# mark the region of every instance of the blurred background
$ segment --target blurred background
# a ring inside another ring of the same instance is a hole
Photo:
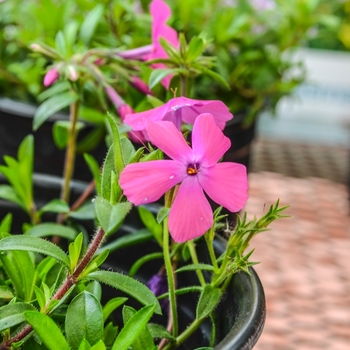
[[[250,196],[246,209],[250,215],[261,215],[277,198],[290,207],[287,211],[291,217],[274,223],[271,231],[262,234],[255,239],[255,260],[261,262],[256,268],[264,286],[267,300],[267,314],[266,327],[255,349],[283,350],[350,349],[350,277],[346,266],[350,251],[349,189],[350,183],[350,0],[180,0],[167,2],[174,12],[169,22],[178,32],[184,32],[188,42],[193,36],[202,35],[205,55],[215,57],[214,70],[227,81],[231,89],[227,90],[218,82],[206,77],[197,77],[190,98],[223,99],[235,116],[233,125],[229,125],[227,131],[234,146],[229,155],[230,160],[239,161],[249,166]],[[149,1],[87,0],[64,1],[0,0],[0,122],[5,119],[12,101],[21,102],[22,113],[32,117],[43,99],[43,78],[48,69],[57,68],[63,77],[71,66],[84,80],[88,74],[77,56],[66,52],[64,67],[57,58],[62,52],[62,37],[80,53],[97,48],[119,48],[128,49],[149,44],[150,30]],[[81,118],[95,125],[94,144],[103,140],[104,116],[107,110],[119,117],[113,105],[91,81],[86,86]],[[106,66],[109,82],[127,102],[137,110],[148,106],[142,97],[119,80],[123,74],[114,65]],[[94,28],[90,40],[84,40],[84,35],[72,40],[72,32],[78,32],[88,14],[94,12]],[[50,57],[41,55],[31,49],[33,43],[43,43],[60,54]],[[156,95],[167,96],[162,87],[156,86],[153,90]],[[145,82],[149,77],[149,71],[140,71],[140,76]],[[97,91],[99,99],[87,98]],[[0,138],[0,154],[5,153]],[[240,142],[240,132],[247,133]]]

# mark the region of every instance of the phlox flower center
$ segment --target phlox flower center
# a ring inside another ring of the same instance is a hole
[[[187,174],[191,176],[195,175],[200,171],[200,167],[199,164],[195,164],[197,163],[188,165],[187,170]]]

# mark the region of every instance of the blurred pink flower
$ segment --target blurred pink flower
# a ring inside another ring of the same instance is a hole
[[[161,120],[173,122],[180,131],[182,122],[190,124],[193,124],[198,115],[204,113],[210,113],[214,118],[216,123],[221,130],[223,130],[227,121],[233,118],[233,116],[229,111],[226,105],[222,101],[216,100],[211,100],[205,101],[192,99],[184,97],[178,97],[170,100],[162,106],[149,110],[132,114],[127,114],[124,121],[127,124],[132,127],[133,130],[146,130],[146,121],[161,121]]]
[[[53,84],[59,77],[59,73],[57,69],[57,68],[53,67],[55,68],[50,69],[46,74],[43,81],[44,86],[47,87]]]
[[[137,76],[133,76],[132,78],[131,76],[131,85],[141,92],[142,93],[146,95],[153,95],[153,93],[149,88],[147,84],[138,77]]]
[[[152,18],[152,41],[153,45],[151,53],[144,58],[147,60],[160,59],[169,57],[163,48],[160,43],[160,38],[162,37],[166,40],[177,49],[179,46],[178,34],[174,29],[166,24],[171,15],[171,10],[169,6],[162,0],[153,0],[150,5],[150,11]],[[162,80],[163,86],[167,89],[169,89],[170,83],[172,77],[173,76],[169,75]],[[153,65],[154,68],[167,68],[164,64],[158,63]]]
[[[136,205],[144,204],[156,201],[166,192],[176,185],[181,183],[178,191],[169,213],[169,226],[170,234],[176,242],[184,242],[203,235],[213,224],[213,215],[211,207],[204,192],[215,202],[231,211],[236,212],[243,208],[248,198],[248,188],[246,168],[240,164],[228,162],[217,163],[230,146],[230,141],[222,132],[216,124],[214,117],[209,114],[200,114],[195,121],[192,134],[192,149],[187,143],[180,131],[170,122],[148,122],[147,131],[151,142],[164,152],[170,159],[129,164],[120,175],[120,185],[129,201]]]

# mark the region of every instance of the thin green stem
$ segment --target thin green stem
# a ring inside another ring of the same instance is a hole
[[[164,262],[166,270],[167,276],[169,293],[170,311],[172,319],[173,331],[173,336],[177,338],[178,332],[178,326],[177,311],[175,291],[175,282],[170,253],[169,241],[168,222],[168,217],[163,222],[163,242]]]
[[[187,77],[185,75],[181,74],[180,77],[180,90],[181,96],[182,96],[186,97],[187,95]]]
[[[61,192],[61,199],[68,203],[70,196],[70,183],[72,179],[74,170],[76,150],[76,146],[77,132],[76,127],[78,119],[79,101],[75,101],[77,102],[72,103],[70,107],[70,126],[68,143],[66,151],[64,169],[64,175],[63,173],[64,180]]]
[[[205,319],[196,319],[186,328],[184,332],[182,332],[178,337],[177,336],[175,341],[168,344],[164,349],[165,350],[170,350],[178,346],[191,336],[199,327],[203,321]]]
[[[192,260],[194,264],[198,264],[199,262],[197,254],[193,240],[191,240],[187,242],[187,246],[188,245]],[[201,270],[197,269],[196,271],[199,281],[202,286],[205,286],[206,284],[204,277]]]
[[[214,249],[213,244],[213,239],[210,237],[213,237],[212,232],[209,232],[209,233],[205,235],[205,239],[207,246],[211,262],[214,268],[214,274],[217,274],[219,270],[218,263],[217,265],[217,260]],[[212,227],[210,231],[214,230],[213,229]]]

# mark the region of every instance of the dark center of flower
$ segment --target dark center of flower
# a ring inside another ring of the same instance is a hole
[[[187,170],[187,174],[192,176],[198,173],[199,169],[198,165],[196,164],[190,164],[189,166],[188,164]]]

